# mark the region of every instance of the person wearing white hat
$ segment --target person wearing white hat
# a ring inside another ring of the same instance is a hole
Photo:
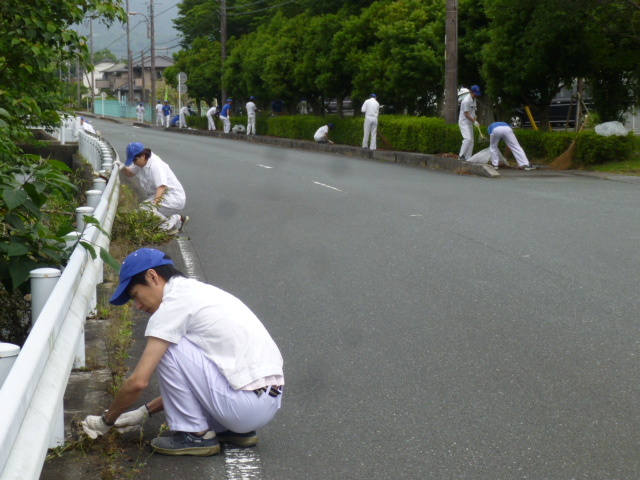
[[[256,114],[257,108],[255,102],[254,103],[255,97],[251,95],[249,102],[246,103],[247,119],[247,130],[246,135],[256,135]]]
[[[169,166],[157,155],[141,143],[133,142],[126,147],[126,161],[124,165],[119,161],[114,162],[115,166],[121,170],[126,176],[131,177],[137,176],[141,186],[148,196],[142,207],[150,210],[161,219],[161,228],[172,234],[176,234],[183,230],[189,220],[188,216],[182,214],[186,201],[186,195],[183,187]]]
[[[364,102],[360,111],[365,114],[364,127],[364,135],[362,144],[362,148],[369,148],[372,150],[376,150],[377,146],[377,134],[378,118],[380,106],[377,100],[377,95],[373,92],[369,99]]]
[[[460,107],[459,119],[458,123],[463,139],[459,156],[460,160],[467,160],[473,156],[474,140],[474,125],[479,125],[477,121],[476,110],[477,109],[476,98],[482,95],[479,85],[474,85],[469,88],[469,93],[462,101]]]

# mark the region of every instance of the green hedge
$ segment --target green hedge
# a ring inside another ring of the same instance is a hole
[[[593,131],[576,132],[544,132],[520,129],[514,132],[530,160],[536,163],[550,163],[567,149],[577,136],[576,147],[574,151],[574,165],[579,166],[626,160],[635,152],[640,151],[640,139],[632,134],[625,137],[605,137],[598,135]],[[458,153],[462,140],[458,125],[446,124],[442,118],[422,117],[412,117],[400,115],[384,115],[379,117],[378,134],[378,148],[433,154]],[[256,125],[258,134],[278,137],[313,141],[313,136],[318,128],[332,122],[335,128],[328,135],[335,143],[357,146],[361,146],[363,133],[363,117],[341,117],[330,115],[323,117],[309,115],[285,116],[262,116],[258,115]],[[193,128],[207,129],[207,117],[187,117],[187,123]],[[483,132],[487,140],[481,142],[477,140],[477,129],[474,153],[488,147],[488,135],[484,127]],[[232,125],[240,123],[246,126],[246,116],[233,116]],[[222,129],[222,122],[216,118],[217,128]]]

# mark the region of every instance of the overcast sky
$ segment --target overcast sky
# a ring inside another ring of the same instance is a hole
[[[178,44],[180,40],[178,33],[173,27],[173,19],[177,17],[178,11],[177,5],[181,0],[154,0],[155,43],[157,55],[170,55],[179,50]],[[126,58],[127,52],[126,25],[117,23],[108,29],[98,21],[94,20],[93,25],[93,48],[95,52],[106,48],[111,51],[119,58]],[[150,40],[147,36],[147,25],[145,19],[142,15],[130,16],[130,36],[132,56],[139,58],[142,49],[148,50],[144,55],[149,55],[148,51],[150,44]],[[129,0],[129,11],[142,13],[148,17],[149,0]],[[90,39],[90,27],[88,19],[78,29],[79,33]]]

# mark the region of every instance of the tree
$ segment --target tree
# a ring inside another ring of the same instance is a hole
[[[489,31],[489,41],[483,48],[481,53],[484,63],[482,70],[489,94],[510,107],[523,103],[530,106],[540,114],[542,129],[548,129],[548,106],[563,84],[570,85],[575,78],[585,76],[591,69],[590,60],[592,56],[582,12],[573,8],[573,0],[523,0],[516,2],[509,0],[486,0],[486,10],[491,23]]]
[[[48,161],[23,153],[15,144],[34,140],[29,126],[55,126],[61,123],[60,113],[66,101],[59,73],[79,59],[83,66],[90,67],[83,61],[88,50],[86,40],[70,28],[88,14],[99,16],[107,23],[126,17],[117,0],[33,0],[26,2],[19,0],[3,0],[0,4],[0,90],[4,107],[0,112],[0,221],[0,282],[8,292],[28,289],[29,271],[39,265],[59,265],[64,257],[62,250],[64,243],[62,236],[70,225],[54,230],[46,222],[47,216],[42,209],[51,194],[56,191],[69,196],[73,186],[66,175],[66,167],[58,162]]]
[[[205,38],[197,38],[190,49],[180,51],[174,55],[175,64],[165,70],[164,76],[168,84],[177,85],[177,74],[183,70],[188,76],[188,96],[195,99],[205,99],[210,105],[213,99],[217,98],[221,85],[221,72],[220,43],[212,42]]]

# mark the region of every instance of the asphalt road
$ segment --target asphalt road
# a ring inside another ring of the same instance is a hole
[[[113,124],[96,120],[95,124],[123,156],[127,142],[142,141],[169,163],[187,190],[190,246],[206,280],[240,297],[261,318],[278,343],[285,359],[286,387],[282,411],[262,433],[258,453],[264,479],[462,479],[485,480],[510,479],[638,479],[639,473],[640,334],[637,284],[640,186],[579,176],[525,171],[495,180],[412,167]],[[206,460],[221,466],[222,457]]]

